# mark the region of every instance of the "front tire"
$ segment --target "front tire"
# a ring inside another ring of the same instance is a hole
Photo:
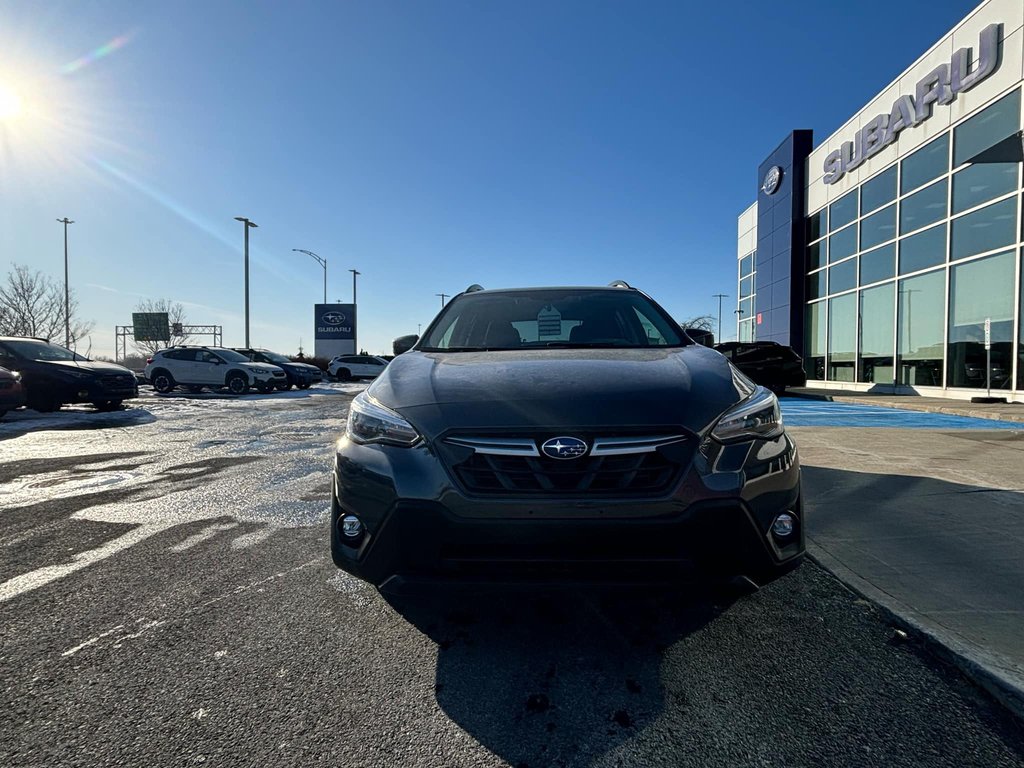
[[[153,373],[151,378],[153,389],[157,392],[163,394],[167,394],[173,391],[176,387],[176,383],[170,373],[165,370],[161,369]]]
[[[40,413],[48,413],[56,411],[60,408],[61,404],[53,395],[39,394],[41,395],[29,395],[27,402],[28,407]]]
[[[342,381],[346,382],[352,380],[352,376],[350,370],[346,368],[339,368],[335,374],[336,378]]]
[[[236,395],[245,395],[249,390],[250,386],[246,377],[238,372],[229,376],[226,382],[226,386],[231,394]]]

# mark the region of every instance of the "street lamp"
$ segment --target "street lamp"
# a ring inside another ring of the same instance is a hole
[[[250,346],[249,295],[249,229],[259,226],[245,217],[233,217],[238,221],[242,222],[244,226],[244,262],[245,304],[245,346],[248,350]]]
[[[718,313],[718,340],[720,344],[722,337],[722,299],[729,296],[726,294],[715,294],[712,298],[718,298],[719,302]]]
[[[292,252],[300,252],[308,255],[317,261],[323,267],[324,279],[324,304],[327,304],[327,260],[321,257],[315,253],[308,250],[293,248]]]
[[[361,273],[355,269],[348,269],[352,273],[353,287],[353,309],[355,314],[357,314],[357,278]],[[353,324],[353,339],[355,350],[354,350],[358,355],[359,347],[357,342],[358,324],[358,317],[356,317],[356,323]]]
[[[435,296],[439,296],[441,300],[441,305],[442,309],[444,308],[446,299],[451,297],[450,295],[443,293],[436,293]]]
[[[64,225],[64,268],[65,278],[64,282],[65,292],[65,346],[70,349],[70,312],[69,289],[68,254],[68,225],[76,222],[65,217],[56,221]]]

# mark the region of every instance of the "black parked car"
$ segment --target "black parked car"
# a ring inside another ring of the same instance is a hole
[[[0,366],[20,373],[28,407],[41,412],[55,411],[63,404],[88,402],[100,410],[114,410],[122,405],[123,400],[138,397],[138,390],[135,376],[129,369],[112,363],[94,362],[79,354],[41,339],[21,337],[0,337]]]
[[[804,387],[807,381],[802,359],[792,348],[770,341],[757,342],[726,342],[713,347],[725,356],[741,371],[756,383],[780,395],[788,387]]]
[[[0,419],[9,411],[16,409],[24,405],[25,399],[20,373],[11,371],[0,366]]]
[[[407,582],[443,580],[674,581],[706,574],[766,581],[797,562],[804,554],[804,522],[797,448],[783,429],[776,397],[741,374],[719,353],[693,342],[661,307],[639,291],[617,282],[614,287],[548,288],[485,291],[476,287],[451,299],[422,336],[396,339],[394,360],[351,405],[345,436],[337,443],[332,504],[331,545],[335,565],[384,589],[398,589]]]
[[[322,381],[323,375],[319,368],[310,364],[292,361],[284,355],[263,349],[233,348],[238,352],[244,355],[254,362],[267,363],[277,366],[285,372],[288,382],[277,388],[283,391],[295,386],[300,389],[307,389],[314,383]]]

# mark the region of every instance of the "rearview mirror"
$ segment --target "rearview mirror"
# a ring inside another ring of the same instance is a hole
[[[704,329],[694,328],[684,328],[684,330],[689,337],[696,343],[708,347],[713,347],[715,342],[713,333]]]
[[[399,337],[393,341],[393,353],[397,356],[409,350],[420,340],[418,335],[413,334]]]

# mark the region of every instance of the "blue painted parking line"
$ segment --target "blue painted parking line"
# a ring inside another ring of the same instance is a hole
[[[811,400],[787,397],[780,400],[784,423],[788,426],[809,426],[907,428],[932,429],[1003,429],[1024,431],[1024,423],[937,413],[846,403]]]

